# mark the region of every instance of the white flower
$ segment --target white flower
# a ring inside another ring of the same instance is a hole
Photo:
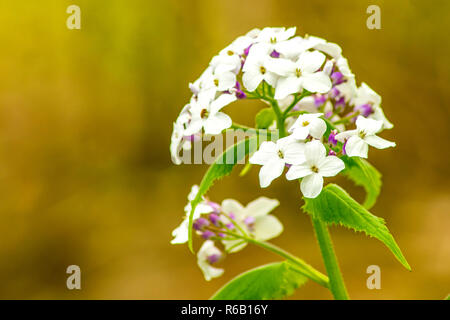
[[[224,270],[222,269],[213,267],[211,264],[215,263],[221,256],[222,254],[220,250],[214,246],[214,241],[208,240],[203,243],[197,255],[197,262],[204,275],[206,281],[210,281],[213,278],[219,277],[223,274]]]
[[[359,115],[356,121],[357,129],[343,132],[336,135],[336,139],[343,142],[348,138],[345,148],[346,154],[351,157],[356,156],[364,158],[367,158],[368,152],[368,145],[369,145],[378,149],[384,149],[390,147],[395,147],[395,143],[376,136],[376,133],[382,129],[383,123],[382,121],[365,118]]]
[[[203,126],[206,134],[211,134],[213,135],[221,133],[223,130],[228,128],[232,125],[232,121],[230,117],[224,113],[219,111],[224,107],[237,99],[235,95],[229,94],[221,94],[219,97],[212,101],[208,101],[205,97],[199,96],[198,100],[194,102],[191,102],[191,109],[192,119],[185,133],[189,135],[200,131]]]
[[[284,99],[287,95],[299,92],[304,88],[311,92],[316,92],[323,93],[327,92],[331,89],[332,85],[330,78],[322,71],[318,71],[324,62],[325,60],[325,55],[317,51],[312,52],[308,51],[302,53],[296,62],[286,59],[271,59],[268,65],[269,70],[281,76],[276,84],[275,99]]]
[[[326,124],[324,120],[319,117],[323,115],[322,113],[315,113],[313,114],[304,114],[300,115],[294,124],[289,130],[292,134],[295,139],[304,140],[310,135],[314,138],[321,139],[327,128]]]
[[[236,75],[231,71],[226,68],[221,68],[219,64],[213,72],[211,68],[209,73],[207,73],[202,76],[201,89],[199,93],[198,92],[199,99],[212,100],[215,98],[217,92],[222,92],[227,91],[234,87],[236,83]]]
[[[384,129],[389,129],[393,128],[393,124],[386,118],[380,105],[382,100],[381,96],[378,94],[365,83],[363,82],[359,88],[357,89],[356,96],[353,102],[355,106],[363,105],[368,103],[372,105],[373,113],[368,117],[373,119],[382,121]]]
[[[249,160],[250,163],[255,164],[262,165],[259,174],[260,187],[264,188],[269,186],[273,180],[280,176],[283,172],[285,165],[289,164],[293,165],[302,163],[304,160],[304,143],[298,142],[290,136],[277,140],[276,143],[269,141],[264,141],[261,145],[258,151],[255,152]]]
[[[249,56],[247,58],[243,67],[243,83],[246,89],[251,92],[255,90],[263,80],[269,84],[274,87],[277,81],[278,77],[276,74],[267,69],[267,65],[270,61],[275,59],[270,57],[270,45],[264,43],[260,43],[252,46],[250,50]]]
[[[178,227],[173,230],[172,235],[175,238],[171,240],[171,244],[182,244],[188,242],[189,226],[189,216],[192,210],[191,201],[193,201],[197,195],[199,187],[197,185],[193,185],[188,196],[188,204],[184,207],[185,214],[182,223]],[[210,213],[215,209],[205,202],[201,201],[196,207],[193,214],[193,220],[198,219],[200,215]]]
[[[275,199],[270,199],[265,197],[261,197],[249,203],[248,203],[246,207],[234,199],[227,199],[222,202],[222,211],[228,215],[234,216],[234,221],[240,225],[244,230],[252,235],[257,241],[266,241],[276,237],[282,233],[283,227],[280,221],[274,216],[268,214],[279,205],[279,201]],[[222,242],[224,245],[227,252],[231,253],[236,252],[244,248],[247,243],[243,240],[223,240]],[[234,230],[234,232],[239,232],[239,230]]]
[[[295,35],[296,31],[296,27],[291,27],[286,30],[284,27],[276,28],[267,27],[260,31],[255,41],[257,42],[261,42],[268,43],[273,45],[280,42],[287,40]]]
[[[184,149],[190,149],[190,142],[185,140],[184,139],[185,133],[185,129],[188,125],[191,119],[191,116],[188,110],[191,108],[189,104],[184,107],[176,121],[173,124],[173,129],[171,139],[170,150],[172,159],[175,164],[181,164],[181,160],[179,156],[179,152],[180,146]]]
[[[323,187],[323,177],[331,177],[336,175],[346,167],[343,161],[335,156],[326,156],[326,149],[322,143],[318,140],[314,140],[305,144],[305,156],[306,160],[300,165],[293,165],[286,174],[287,180],[292,180],[300,178],[303,178],[300,187],[304,196],[308,198],[314,198],[319,195]]]

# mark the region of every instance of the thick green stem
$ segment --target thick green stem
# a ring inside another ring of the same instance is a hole
[[[342,275],[340,271],[338,263],[333,247],[332,241],[327,227],[325,223],[318,219],[312,218],[312,222],[319,245],[322,255],[329,279],[329,287],[333,295],[336,300],[348,300],[349,298],[348,294],[346,290]]]

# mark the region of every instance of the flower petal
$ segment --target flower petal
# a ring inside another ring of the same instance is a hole
[[[302,178],[311,174],[313,174],[312,170],[310,165],[302,164],[304,165],[294,165],[290,167],[286,175],[286,178],[289,180],[293,180],[297,179]]]
[[[307,176],[303,178],[300,187],[303,194],[306,198],[313,198],[317,197],[320,193],[323,187],[323,177],[319,174],[314,173],[312,174]]]
[[[397,143],[389,141],[375,135],[371,135],[373,136],[366,136],[364,139],[366,143],[378,149],[384,149],[390,147],[395,147]]]
[[[260,148],[250,157],[249,162],[252,164],[264,165],[270,161],[277,158],[278,147],[277,146],[274,142],[270,141],[264,141],[260,146]]]
[[[298,62],[298,64],[303,74],[304,73],[312,73],[318,70],[322,65],[326,58],[324,54],[318,51],[304,51],[300,56]]]
[[[302,87],[302,82],[301,78],[291,76],[291,77],[282,78],[278,79],[276,86],[275,94],[274,98],[278,100],[283,99],[290,94],[294,93],[299,92]]]
[[[261,241],[265,241],[276,237],[280,235],[283,230],[283,226],[279,220],[275,216],[271,215],[265,215],[267,216],[262,216],[255,219],[254,228],[254,232],[253,232],[255,239]]]
[[[325,121],[322,119],[318,118],[313,120],[312,120],[309,126],[309,134],[313,137],[317,139],[321,139],[323,135],[326,131],[327,126],[326,125]]]
[[[315,73],[303,74],[301,78],[302,78],[303,82],[302,83],[304,88],[311,92],[325,93],[331,90],[332,84],[330,79],[324,72],[320,71]]]
[[[366,118],[361,115],[357,117],[356,124],[357,128],[359,131],[363,131],[368,135],[373,135],[380,131],[382,129],[383,123],[382,121]]]
[[[223,212],[229,215],[230,213],[235,214],[236,218],[241,219],[245,218],[244,206],[240,203],[237,201],[233,199],[226,199],[222,201],[221,207]]]
[[[356,130],[347,130],[349,131],[345,131],[336,135],[336,139],[341,142],[345,142],[344,141],[352,136],[356,135],[359,132]]]
[[[312,164],[317,166],[320,161],[325,158],[326,154],[326,149],[322,143],[320,141],[316,140],[312,140],[311,142],[306,143],[305,150],[305,156],[308,163]]]
[[[286,164],[280,159],[273,159],[264,165],[261,169],[259,173],[259,177],[260,183],[261,188],[265,188],[269,186],[273,180],[279,177],[282,173]]]
[[[358,156],[358,157],[367,158],[368,154],[368,145],[364,140],[357,136],[353,136],[349,138],[345,147],[346,153],[349,157]]]
[[[247,216],[258,217],[266,215],[278,206],[279,206],[279,201],[275,199],[270,199],[266,197],[259,197],[248,204],[245,209],[245,215]]]
[[[253,92],[259,85],[263,79],[264,78],[260,71],[251,69],[245,72],[244,73],[242,78],[243,80],[243,84],[248,91]]]
[[[318,166],[319,168],[319,174],[325,177],[331,177],[336,175],[345,168],[345,164],[342,160],[335,156],[328,156],[320,162]]]
[[[210,116],[204,123],[204,129],[206,134],[217,135],[215,134],[220,134],[223,130],[228,128],[232,126],[232,121],[230,117],[224,113],[220,112]]]

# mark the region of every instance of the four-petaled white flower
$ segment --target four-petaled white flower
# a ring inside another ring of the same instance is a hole
[[[323,115],[322,113],[314,113],[312,114],[303,114],[299,116],[293,125],[289,130],[292,134],[295,139],[304,140],[310,135],[314,138],[321,139],[326,130],[326,124],[324,120],[319,117]]]
[[[346,167],[343,161],[335,156],[326,156],[326,149],[322,143],[317,140],[306,143],[305,150],[304,149],[305,160],[301,165],[292,165],[285,177],[289,180],[303,178],[300,187],[304,196],[308,198],[314,198],[319,195],[323,187],[323,177],[331,177],[336,175]]]
[[[255,240],[262,241],[269,240],[276,237],[282,233],[283,227],[280,221],[275,216],[268,214],[279,205],[278,200],[261,197],[249,203],[248,203],[246,207],[234,199],[227,199],[223,201],[221,207],[223,212],[233,217],[233,221],[239,225],[246,232],[252,235]],[[246,240],[222,240],[223,243],[227,252],[236,252],[244,248],[247,244]],[[234,229],[233,231],[242,235],[240,229]],[[232,221],[226,221],[226,223],[230,223]]]
[[[301,54],[296,62],[286,59],[273,59],[268,62],[268,69],[280,76],[276,84],[275,99],[282,99],[291,94],[301,92],[303,88],[311,92],[326,93],[331,89],[332,85],[330,78],[323,71],[319,71],[324,62],[326,57],[323,53],[316,51],[306,51]]]
[[[261,145],[258,151],[253,154],[249,160],[250,163],[255,164],[262,165],[259,174],[260,187],[264,188],[269,186],[273,180],[280,176],[283,172],[285,165],[288,164],[292,165],[301,163],[305,160],[304,155],[304,143],[298,142],[290,136],[276,140],[276,143],[269,141],[264,141]]]
[[[244,72],[242,77],[243,83],[247,90],[251,92],[255,90],[263,80],[269,84],[274,87],[276,84],[278,77],[276,74],[269,70],[267,66],[274,58],[270,57],[271,45],[264,43],[258,43],[251,47],[249,55],[246,60],[242,70]]]
[[[368,147],[369,145],[378,149],[384,149],[390,147],[396,147],[395,143],[384,139],[375,135],[382,129],[383,123],[381,120],[368,119],[358,115],[356,122],[357,129],[343,132],[336,135],[336,139],[342,142],[346,140],[345,149],[346,154],[351,157],[356,156],[364,158],[367,158],[368,154]]]
[[[191,201],[193,201],[197,195],[199,188],[197,185],[193,185],[188,196],[188,204],[184,207],[185,215],[181,224],[177,228],[173,230],[172,235],[175,238],[171,240],[171,244],[182,244],[188,242],[189,227],[188,229],[189,223],[189,216],[192,210]],[[214,208],[210,206],[207,202],[203,201],[196,206],[193,215],[193,220],[198,219],[200,215],[210,213],[214,211]]]
[[[197,262],[204,275],[206,281],[209,281],[214,278],[220,277],[224,273],[224,269],[213,267],[212,265],[220,259],[222,252],[215,246],[213,241],[207,239],[203,244],[197,254]]]
[[[382,100],[381,96],[377,93],[365,83],[363,82],[356,92],[356,95],[353,102],[356,107],[369,103],[372,106],[373,112],[369,117],[369,118],[382,121],[383,123],[383,129],[389,129],[393,128],[393,124],[387,119],[380,105],[381,105]]]
[[[186,128],[185,134],[193,134],[201,130],[202,126],[204,129],[206,134],[211,134],[213,135],[221,133],[225,129],[229,128],[232,124],[232,119],[226,114],[219,111],[224,107],[237,99],[235,95],[229,94],[223,94],[214,100],[210,101],[204,97],[199,97],[197,101],[191,102],[191,107],[190,111],[192,114],[192,118],[187,129]]]

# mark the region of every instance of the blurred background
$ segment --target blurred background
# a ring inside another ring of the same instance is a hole
[[[395,125],[394,129],[383,133],[383,137],[397,142],[397,148],[381,151],[371,149],[370,160],[384,175],[382,194],[372,212],[384,218],[413,269],[407,272],[380,241],[334,226],[331,231],[345,280],[351,297],[357,299],[443,299],[450,291],[450,197],[449,146],[450,1],[311,1],[261,0],[255,1],[177,0],[160,1],[132,0],[127,1],[46,0],[42,1],[1,1],[0,9],[0,179],[0,298],[59,299],[206,299],[230,279],[241,272],[265,263],[277,261],[278,257],[253,246],[224,260],[225,275],[207,283],[186,246],[170,246],[171,231],[180,223],[190,186],[200,182],[207,165],[176,166],[170,161],[169,146],[172,123],[190,96],[187,84],[199,76],[212,56],[238,36],[255,27],[276,26],[297,26],[297,33],[320,36],[341,46],[359,83],[365,81],[383,97],[383,107],[387,116]],[[211,189],[209,197],[217,202],[232,196],[245,204],[261,195],[280,199],[281,205],[275,212],[285,226],[285,232],[273,242],[301,257],[320,270],[325,271],[309,218],[299,209],[302,204],[297,185],[279,179],[268,189],[260,190],[256,168],[248,176],[239,179],[238,170]],[[229,106],[226,111],[240,123],[253,125],[252,117],[262,106],[256,102],[240,102],[242,107]],[[294,299],[331,299],[328,291],[312,282],[295,292]],[[81,266],[82,290],[69,291],[66,287],[66,267],[73,264]],[[81,30],[68,30],[66,8],[73,3],[81,7]],[[381,30],[368,30],[366,9],[372,3],[381,7]],[[381,268],[381,290],[368,290],[366,268],[373,263]],[[337,179],[358,201],[364,198],[364,191],[343,179]]]

